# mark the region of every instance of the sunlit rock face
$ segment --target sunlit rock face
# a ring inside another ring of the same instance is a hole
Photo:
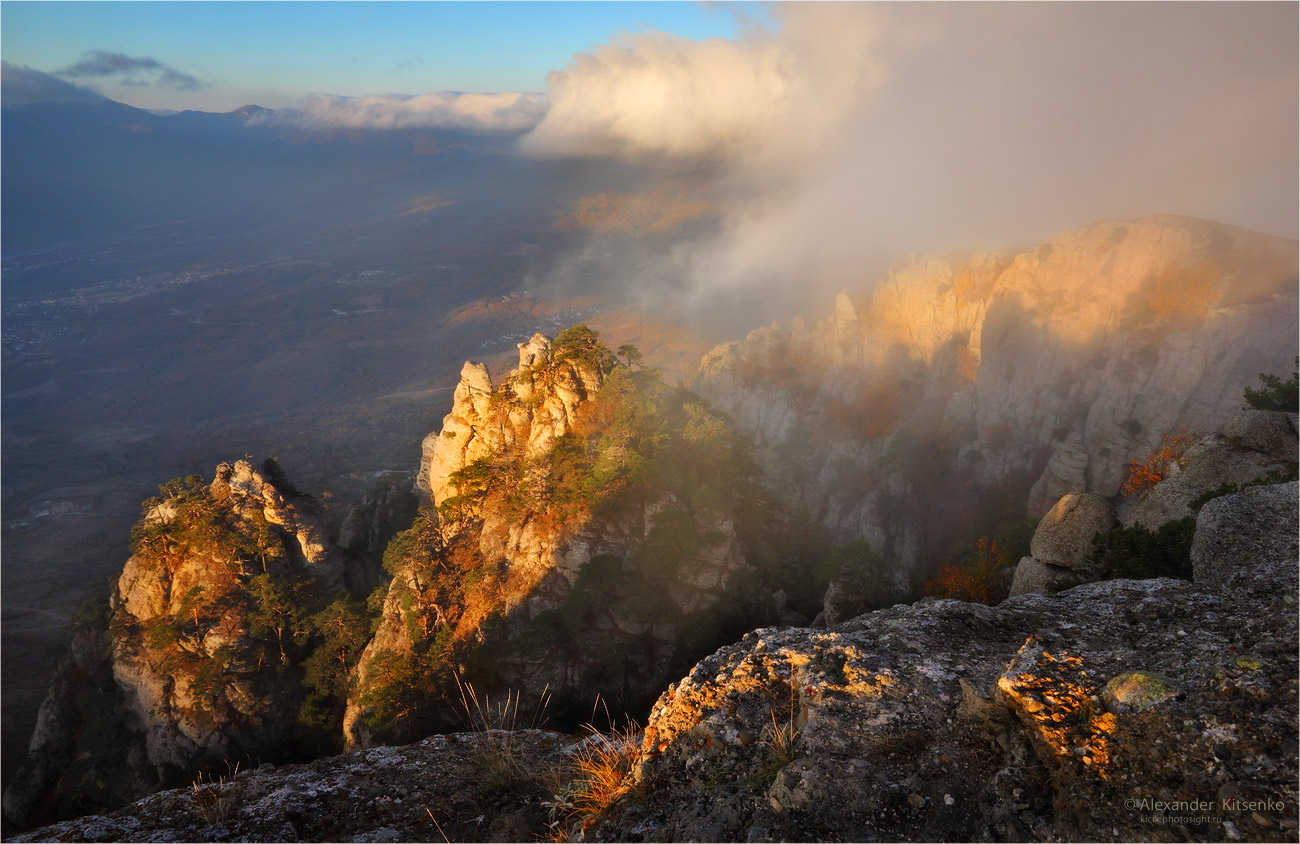
[[[832,316],[809,327],[801,317],[790,331],[776,326],[755,330],[743,341],[721,345],[704,357],[696,389],[732,416],[764,446],[773,482],[798,499],[842,537],[865,537],[902,571],[917,565],[924,544],[915,537],[941,535],[952,519],[937,503],[957,495],[956,490],[1010,484],[1028,498],[1028,515],[1038,519],[1066,493],[1116,494],[1128,462],[1151,453],[1167,432],[1210,432],[1241,406],[1244,387],[1256,385],[1259,372],[1288,374],[1297,348],[1296,242],[1192,218],[1161,216],[1147,219],[1103,222],[1066,233],[1018,255],[975,253],[902,262],[869,291],[841,293]],[[970,509],[968,497],[953,508]]]
[[[378,701],[393,682],[389,665],[422,661],[413,672],[433,685],[424,699],[438,701],[424,721],[426,730],[454,727],[459,701],[455,685],[445,701],[450,674],[473,678],[479,692],[523,695],[526,710],[547,695],[590,706],[599,692],[614,706],[644,706],[682,666],[687,627],[706,628],[738,572],[751,572],[730,493],[703,507],[662,489],[643,494],[633,482],[630,497],[611,507],[587,506],[562,517],[545,501],[505,500],[525,475],[550,478],[557,441],[586,443],[610,423],[595,406],[614,369],[613,357],[575,355],[569,347],[538,334],[519,346],[519,363],[495,383],[484,366],[467,361],[441,430],[425,438],[417,489],[426,509],[417,519],[420,552],[394,564],[393,577],[378,629],[355,669],[343,727],[348,747],[406,738],[404,716],[395,719]],[[488,466],[483,496],[472,506],[456,504],[465,498],[465,471]],[[676,536],[672,560],[649,549],[666,536]],[[423,568],[412,560],[425,552],[433,562]],[[448,570],[458,572],[454,586],[440,580]],[[432,651],[428,639],[435,639],[445,652]]]
[[[1262,552],[1231,568],[1233,538],[1210,542],[1224,524],[1248,522],[1258,503],[1245,493],[1220,499],[1218,515],[1201,514],[1205,569],[1226,572],[1205,585],[1167,579],[1089,583],[1052,596],[1022,595],[995,607],[933,599],[869,613],[831,630],[760,629],[710,656],[661,696],[651,715],[639,759],[637,795],[618,804],[588,835],[597,840],[1164,840],[1291,840],[1295,835],[1297,679],[1295,484],[1260,488],[1289,512],[1287,518],[1256,520]],[[1213,803],[1213,812],[1162,813],[1129,802],[1141,799]]]
[[[28,759],[5,794],[5,817],[22,823],[115,804],[190,778],[199,767],[247,757],[274,756],[292,741],[303,695],[301,667],[290,660],[297,621],[282,621],[277,635],[272,606],[290,614],[283,592],[259,591],[255,582],[298,585],[325,601],[341,593],[353,559],[336,548],[322,514],[309,500],[284,493],[246,461],[220,464],[210,485],[196,477],[170,484],[143,516],[104,618],[78,628],[70,654],[59,667],[30,746]]]

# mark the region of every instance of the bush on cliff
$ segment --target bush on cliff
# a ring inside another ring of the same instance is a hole
[[[1279,376],[1262,373],[1258,376],[1263,385],[1263,389],[1255,389],[1248,386],[1244,391],[1244,398],[1249,409],[1294,412],[1300,411],[1300,356],[1296,361],[1298,368],[1287,381],[1283,382]]]
[[[1094,536],[1091,561],[1117,577],[1140,579],[1159,577],[1168,577],[1192,580],[1192,569],[1190,551],[1196,523],[1194,517],[1164,523],[1155,532],[1140,524],[1119,527],[1107,532],[1099,532]]]

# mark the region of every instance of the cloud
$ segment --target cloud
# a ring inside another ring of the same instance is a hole
[[[0,61],[0,98],[6,104],[24,104],[40,102],[101,102],[105,99],[94,91],[75,85],[51,75],[23,65],[14,65],[6,61]]]
[[[325,94],[311,94],[296,108],[279,110],[260,119],[265,122],[287,123],[312,128],[334,127],[368,129],[442,128],[481,132],[517,133],[533,128],[541,118],[547,107],[546,97],[536,93],[511,93],[477,94],[450,92],[436,92],[420,95],[385,94],[348,97]]]
[[[592,52],[576,54],[570,67],[547,76],[551,107],[544,120],[522,141],[522,151],[543,157],[607,155],[634,158],[734,158],[770,154],[802,154],[842,117],[848,102],[873,79],[872,44],[877,34],[877,10],[852,3],[831,11],[812,4],[783,10],[785,26],[778,36],[751,25],[740,40],[716,39],[696,41],[660,32],[626,34]]]
[[[61,75],[75,78],[82,77],[96,77],[126,74],[136,71],[159,70],[164,66],[153,58],[132,58],[120,53],[111,53],[103,51],[88,51],[82,61],[55,72]]]
[[[152,75],[156,73],[153,86],[186,91],[203,89],[207,84],[193,76],[182,72],[151,57],[132,57],[124,54],[95,50],[86,52],[82,60],[56,72],[60,76],[77,79],[120,77],[119,83],[138,87],[142,82],[136,77],[140,74]]]
[[[164,69],[162,73],[155,82],[155,87],[162,87],[171,88],[182,91],[198,90],[205,87],[205,83],[190,75],[179,72],[169,67]]]
[[[794,4],[777,8],[778,30],[750,28],[735,40],[693,41],[659,33],[628,34],[582,55],[547,79],[553,107],[520,146],[532,155],[614,158],[671,172],[693,167],[719,216],[718,225],[686,231],[671,244],[659,244],[641,269],[623,273],[624,284],[649,299],[682,301],[717,312],[720,296],[784,303],[808,297],[810,286],[861,288],[909,253],[940,252],[956,247],[1011,248],[1102,218],[1135,217],[1165,212],[1204,217],[1294,237],[1297,229],[1297,8],[1292,4]],[[562,271],[583,274],[583,255],[608,255],[615,246],[595,235]],[[612,266],[637,266],[614,256]]]

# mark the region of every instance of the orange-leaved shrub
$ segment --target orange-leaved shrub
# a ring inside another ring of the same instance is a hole
[[[1006,553],[992,537],[984,536],[979,539],[974,559],[966,564],[948,563],[940,571],[936,577],[926,583],[925,592],[927,596],[990,604],[995,604],[1005,598],[1009,587],[1008,578],[1011,567]]]
[[[1171,433],[1164,435],[1159,447],[1150,455],[1142,461],[1133,461],[1128,464],[1126,479],[1119,490],[1123,495],[1127,496],[1153,486],[1166,478],[1172,466],[1186,451],[1191,444],[1191,435],[1185,432],[1175,434]]]

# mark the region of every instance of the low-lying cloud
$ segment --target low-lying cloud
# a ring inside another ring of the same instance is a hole
[[[778,8],[779,31],[748,31],[736,40],[692,41],[660,33],[629,34],[583,55],[547,79],[552,107],[520,147],[536,156],[607,157],[672,169],[708,165],[710,197],[721,211],[719,225],[656,248],[655,260],[627,277],[628,286],[655,300],[697,301],[715,309],[719,297],[777,298],[793,291],[805,298],[810,284],[863,287],[908,253],[1023,245],[1099,219],[1175,212],[1295,237],[1297,225],[1297,8],[1288,4],[795,4]],[[598,238],[583,254],[602,254]]]
[[[174,89],[180,91],[194,91],[206,87],[206,83],[191,75],[182,72],[151,57],[133,57],[120,53],[95,50],[86,52],[82,60],[55,72],[60,76],[73,79],[115,79],[120,84],[136,87],[151,84],[155,87]]]
[[[422,128],[447,129],[495,133],[520,133],[535,127],[546,111],[547,101],[544,95],[536,93],[501,93],[483,94],[448,92],[435,92],[419,95],[386,94],[349,97],[326,94],[311,94],[295,108],[283,109],[259,118],[260,121],[294,125],[306,128],[340,128],[384,130]]]

